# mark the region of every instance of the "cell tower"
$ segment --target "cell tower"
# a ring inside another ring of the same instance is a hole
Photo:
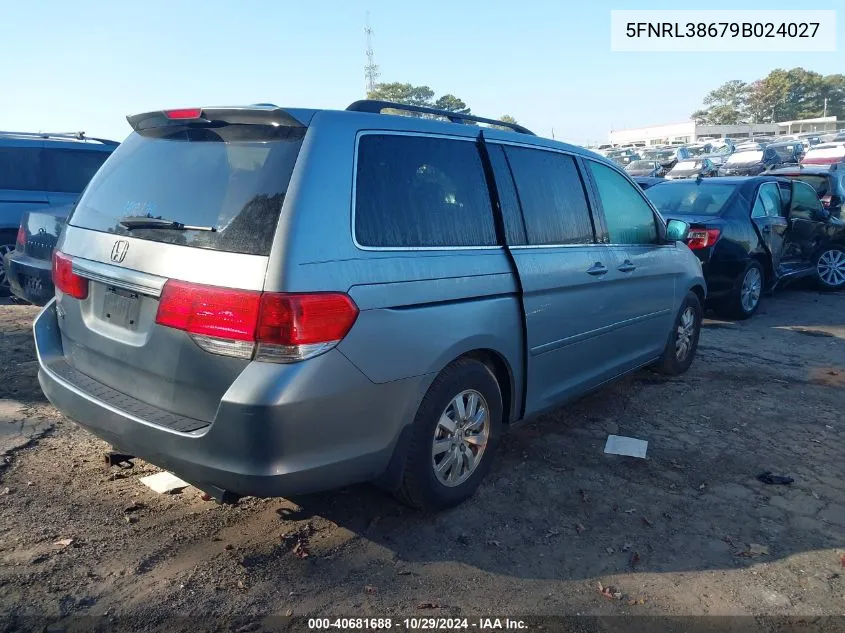
[[[380,75],[379,67],[374,61],[374,52],[372,46],[372,40],[373,30],[370,25],[369,14],[369,10],[366,15],[366,21],[365,30],[367,46],[366,51],[367,63],[365,66],[365,71],[366,89],[367,93],[374,91],[377,83],[377,80]]]

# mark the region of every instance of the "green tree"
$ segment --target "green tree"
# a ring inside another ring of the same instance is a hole
[[[700,123],[718,125],[744,123],[747,119],[747,115],[749,91],[749,87],[746,82],[739,80],[731,80],[716,89],[711,91],[704,97],[703,102],[706,107],[693,113],[692,118]]]
[[[409,105],[426,106],[431,107],[433,103],[434,92],[429,86],[415,86],[409,83],[391,82],[393,83],[380,83],[376,85],[375,90],[368,92],[368,99],[390,101]]]
[[[514,124],[518,124],[518,121],[512,116],[508,114],[505,114],[500,116],[498,120],[508,123]]]
[[[444,110],[461,114],[470,114],[471,110],[467,106],[465,102],[459,98],[451,94],[445,94],[437,99],[434,104],[434,107]]]

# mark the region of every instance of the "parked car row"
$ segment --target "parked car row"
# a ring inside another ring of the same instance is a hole
[[[0,132],[0,296],[8,296],[10,292],[25,300],[43,306],[53,295],[50,258],[69,211],[87,184],[118,144],[110,140],[86,137],[83,133],[63,134]]]

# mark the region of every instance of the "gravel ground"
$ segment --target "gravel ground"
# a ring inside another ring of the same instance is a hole
[[[706,321],[696,362],[684,377],[667,379],[645,370],[513,432],[504,440],[492,472],[475,497],[461,507],[430,517],[407,509],[366,485],[290,500],[246,499],[233,508],[205,501],[193,487],[175,495],[156,495],[137,481],[158,469],[137,459],[130,469],[105,469],[101,455],[109,447],[55,412],[39,391],[29,325],[37,310],[26,306],[0,305],[0,529],[0,611],[21,627],[27,616],[139,616],[143,621],[125,628],[140,631],[172,623],[174,617],[213,614],[234,618],[233,630],[257,630],[267,614],[374,616],[599,615],[831,615],[845,613],[845,447],[845,296],[794,288],[767,298],[759,315],[747,322]],[[602,454],[609,432],[649,440],[648,460]],[[793,486],[764,485],[756,478],[763,471],[792,476]]]

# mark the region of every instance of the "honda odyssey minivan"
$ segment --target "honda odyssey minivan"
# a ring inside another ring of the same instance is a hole
[[[689,226],[677,220],[666,225],[639,188],[613,163],[581,148],[537,137],[518,125],[419,107],[364,100],[341,112],[263,106],[156,111],[127,118],[134,131],[97,172],[72,214],[52,259],[56,295],[34,322],[40,384],[52,404],[118,450],[166,468],[222,501],[242,495],[286,496],[374,480],[414,507],[435,511],[471,496],[489,469],[504,430],[644,366],[672,374],[684,373],[695,356],[706,289],[699,261],[683,242]],[[381,114],[385,108],[415,116]]]

